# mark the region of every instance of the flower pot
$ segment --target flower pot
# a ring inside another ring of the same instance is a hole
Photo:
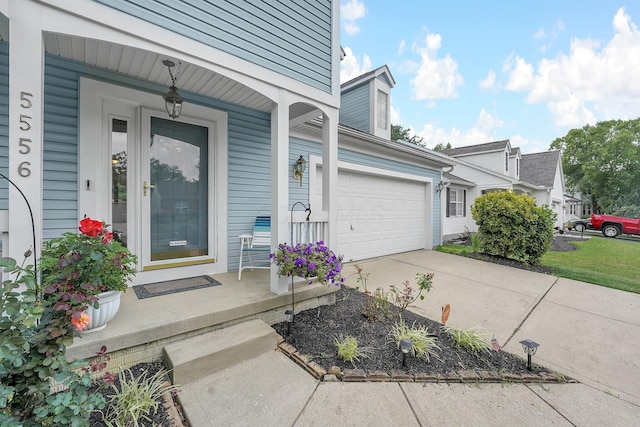
[[[107,323],[115,317],[120,305],[121,291],[109,291],[98,294],[99,308],[96,309],[90,306],[84,311],[90,316],[90,322],[87,328],[79,333],[90,333],[102,330],[106,327]]]

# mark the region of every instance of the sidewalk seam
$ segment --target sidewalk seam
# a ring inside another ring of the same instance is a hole
[[[524,385],[538,398],[550,407],[554,411],[563,418],[570,424],[575,427],[577,426],[577,425],[561,412],[553,405],[546,400],[539,394],[534,391],[528,384]]]
[[[525,322],[526,322],[533,312],[544,299],[557,283],[558,283],[559,277],[556,278],[549,288],[545,292],[535,304],[532,308],[527,314],[524,318],[513,331],[509,337],[502,346],[506,347],[510,341],[514,336],[521,328]]]
[[[423,425],[411,402],[411,401],[408,397],[404,388],[401,383],[397,383],[401,391],[415,418],[417,422],[420,427],[423,427]]]
[[[309,397],[305,403],[305,404],[299,413],[296,417],[291,425],[293,427],[295,426],[309,404],[311,400],[317,391],[318,388],[321,382],[322,381],[316,380],[316,384],[312,392]]]

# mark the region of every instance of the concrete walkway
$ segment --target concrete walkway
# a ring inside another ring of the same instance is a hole
[[[478,326],[496,337],[506,351],[523,356],[519,341],[528,338],[541,344],[533,362],[575,378],[580,384],[471,384],[366,383],[318,382],[278,351],[268,352],[230,368],[181,387],[180,400],[192,426],[391,426],[395,425],[438,426],[548,425],[605,426],[640,426],[640,360],[637,354],[640,341],[640,295],[430,251],[417,251],[365,261],[359,263],[369,275],[368,289],[414,280],[416,273],[435,272],[434,288],[425,299],[410,309],[433,319],[439,319],[442,307],[448,303],[451,307],[450,323],[464,328]],[[355,286],[354,267],[345,266],[349,286]]]

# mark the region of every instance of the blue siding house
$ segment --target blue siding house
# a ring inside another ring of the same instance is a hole
[[[269,211],[272,219],[272,245],[291,241],[290,207],[299,201],[313,207],[309,224],[295,218],[296,230],[323,239],[348,261],[438,245],[441,237],[440,200],[436,187],[448,162],[431,151],[410,144],[390,141],[390,91],[395,83],[386,65],[340,87],[339,1],[298,0],[293,2],[198,0],[164,1],[154,0],[21,0],[0,3],[0,172],[18,186],[32,207],[37,255],[42,241],[77,229],[79,220],[86,216],[108,222],[139,260],[136,284],[238,270],[239,234],[251,232],[256,214]],[[3,255],[19,259],[32,244],[32,226],[27,207],[19,191],[0,179],[0,231]],[[272,267],[269,282],[272,293],[287,293],[288,283]],[[293,165],[301,155],[308,164],[302,179],[292,177]],[[183,103],[166,97],[177,91]]]

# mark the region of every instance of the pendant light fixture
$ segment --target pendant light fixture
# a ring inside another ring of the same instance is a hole
[[[180,96],[176,87],[176,82],[179,78],[182,64],[179,62],[175,75],[172,69],[176,66],[174,62],[166,58],[163,63],[168,69],[171,80],[171,85],[168,92],[162,96],[165,101],[165,107],[168,114],[174,121],[181,115],[183,100],[181,96]]]

